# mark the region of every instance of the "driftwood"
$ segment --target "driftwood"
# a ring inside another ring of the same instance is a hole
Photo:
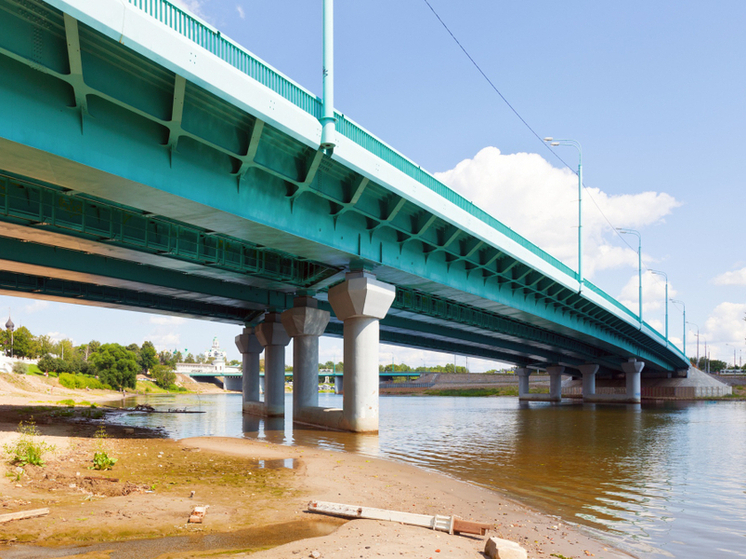
[[[130,411],[136,411],[150,413],[159,413],[163,414],[172,413],[206,413],[205,411],[199,410],[175,409],[161,410],[157,410],[153,407],[149,405],[145,404],[140,404],[131,409],[130,407]]]
[[[48,515],[50,512],[49,508],[43,508],[41,509],[36,509],[4,514],[0,515],[0,523],[5,523],[10,521],[31,518]]]
[[[118,483],[120,479],[116,478],[102,477],[88,476],[84,476],[83,480],[84,478],[85,480],[98,481],[105,481],[109,482]]]
[[[313,501],[308,504],[309,511],[347,518],[355,518],[390,521],[429,528],[454,534],[463,533],[484,535],[491,526],[487,524],[463,520],[455,516],[434,515],[434,516],[351,505],[319,501]]]

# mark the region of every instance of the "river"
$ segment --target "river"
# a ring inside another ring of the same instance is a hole
[[[124,414],[118,422],[134,426],[161,427],[173,438],[210,435],[257,438],[288,445],[310,445],[398,460],[500,490],[537,509],[577,524],[642,558],[746,558],[746,402],[704,402],[630,405],[519,403],[517,398],[400,397],[382,396],[380,400],[380,432],[379,436],[320,431],[295,426],[281,418],[264,420],[242,416],[240,394],[137,397],[137,403],[146,402],[159,408],[203,409],[205,414]],[[341,396],[321,394],[320,406],[342,407]],[[291,410],[292,400],[289,394],[285,405]]]

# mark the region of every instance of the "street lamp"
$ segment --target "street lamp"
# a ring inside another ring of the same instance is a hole
[[[13,357],[14,345],[13,335],[14,329],[14,324],[11,319],[9,314],[9,318],[5,325],[6,329],[10,332],[10,355],[11,359]]]
[[[732,344],[726,342],[726,345],[733,347],[734,355],[733,367],[734,369],[737,368],[736,359],[736,346],[735,346]]]
[[[686,324],[690,324],[696,327],[697,329],[697,354],[696,352],[697,358],[696,363],[696,367],[699,367],[699,329],[698,325],[692,322],[687,321]]]
[[[668,344],[668,282],[667,275],[665,272],[653,270],[649,270],[653,274],[663,276],[665,279],[665,335],[666,341]]]
[[[630,234],[638,236],[638,289],[639,311],[639,320],[642,327],[643,315],[642,310],[643,306],[642,297],[642,275],[641,252],[641,236],[639,232],[633,229],[617,228],[617,231],[622,234]]]
[[[571,146],[576,148],[579,154],[578,165],[578,243],[578,272],[579,292],[582,291],[583,280],[582,263],[582,195],[583,190],[582,173],[582,147],[580,143],[574,140],[568,139],[561,139],[555,140],[551,137],[547,137],[543,139],[553,147],[560,146]]]
[[[669,300],[673,303],[682,305],[683,311],[683,353],[686,358],[686,314],[685,305],[683,301],[671,299]]]

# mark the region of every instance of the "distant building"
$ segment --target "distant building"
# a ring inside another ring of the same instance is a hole
[[[211,348],[204,353],[207,360],[213,359],[213,364],[203,363],[176,363],[175,372],[182,374],[197,374],[219,376],[226,374],[233,375],[242,373],[240,367],[231,367],[226,364],[227,358],[227,353],[221,349],[217,337],[214,337]]]

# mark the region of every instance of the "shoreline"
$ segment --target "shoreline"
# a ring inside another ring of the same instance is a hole
[[[61,546],[144,539],[143,557],[199,557],[203,552],[159,553],[158,543],[185,536],[224,541],[209,548],[211,558],[243,557],[277,559],[291,556],[308,557],[314,550],[327,558],[395,556],[481,558],[486,537],[495,536],[514,541],[526,548],[531,558],[582,557],[624,558],[632,556],[576,526],[521,504],[501,492],[401,462],[344,452],[226,437],[201,437],[178,440],[166,439],[153,430],[125,428],[107,424],[109,454],[119,460],[111,471],[88,470],[97,442],[93,435],[99,421],[80,418],[86,407],[69,416],[51,415],[64,407],[32,400],[32,395],[2,396],[14,402],[0,407],[0,445],[13,441],[19,418],[35,413],[44,439],[58,448],[43,469],[30,466],[18,481],[6,476],[0,480],[3,513],[49,506],[51,513],[44,518],[0,524],[1,556],[11,558],[30,545]],[[484,537],[460,536],[392,523],[364,520],[343,521],[304,512],[311,499],[425,514],[457,515],[465,519],[489,523],[494,528]],[[185,524],[193,505],[210,505],[203,525]],[[261,546],[239,540],[223,548],[234,534],[243,533]],[[120,400],[120,395],[95,395],[99,402]],[[108,559],[112,554],[95,551],[92,559]],[[101,477],[119,480],[115,482],[92,479]]]

